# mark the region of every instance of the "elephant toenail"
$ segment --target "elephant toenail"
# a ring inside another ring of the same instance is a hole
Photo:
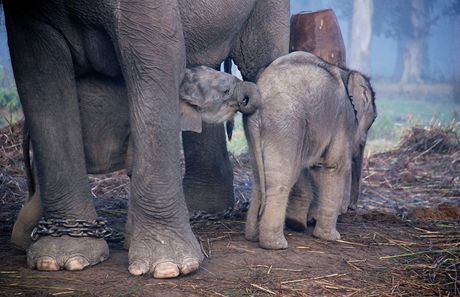
[[[181,274],[186,275],[198,270],[199,266],[199,262],[197,260],[193,259],[188,259],[184,261],[181,267]]]
[[[175,264],[171,262],[164,262],[156,265],[154,273],[154,278],[173,278],[179,276],[180,272],[178,266]]]
[[[73,257],[68,259],[65,264],[65,269],[71,271],[75,271],[82,270],[86,267],[90,265],[89,261],[85,258],[81,256],[75,256]]]
[[[46,271],[58,271],[60,268],[57,262],[54,258],[47,256],[37,258],[36,265],[37,270]]]
[[[139,276],[145,274],[149,271],[149,265],[144,261],[135,261],[131,264],[130,264],[128,269],[131,274],[135,276]]]

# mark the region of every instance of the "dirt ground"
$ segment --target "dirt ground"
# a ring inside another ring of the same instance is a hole
[[[338,228],[343,240],[336,242],[328,242],[311,237],[312,225],[304,234],[286,230],[289,248],[281,251],[270,251],[259,248],[256,243],[246,241],[243,236],[244,217],[250,195],[250,171],[247,156],[232,156],[235,170],[235,194],[237,202],[234,210],[218,216],[196,213],[192,220],[192,226],[200,241],[206,259],[197,273],[182,278],[169,280],[156,280],[148,276],[132,277],[127,270],[127,251],[123,250],[123,226],[125,222],[129,181],[123,172],[91,177],[92,189],[99,214],[107,218],[118,234],[110,239],[111,255],[106,262],[80,272],[38,272],[27,268],[25,255],[13,249],[8,240],[14,220],[26,196],[27,184],[22,168],[20,126],[12,126],[0,132],[0,296],[397,296],[460,296],[460,148],[458,136],[448,131],[421,130],[413,129],[398,150],[366,158],[363,174],[363,193],[358,209],[340,217]]]

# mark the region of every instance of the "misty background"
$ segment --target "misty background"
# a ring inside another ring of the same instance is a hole
[[[330,8],[334,10],[339,22],[346,49],[348,68],[358,70],[371,77],[377,98],[378,118],[369,135],[369,146],[371,151],[381,151],[393,148],[407,128],[416,125],[439,125],[449,127],[458,131],[458,116],[460,109],[460,0],[291,0],[291,15],[304,11],[316,11]],[[1,7],[0,26],[0,128],[19,119],[22,115],[12,73],[4,24],[3,10]],[[242,130],[238,130],[241,124],[237,122],[237,129],[233,141],[229,145],[231,150],[236,153],[247,150]]]

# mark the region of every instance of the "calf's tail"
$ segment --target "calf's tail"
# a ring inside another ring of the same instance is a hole
[[[261,139],[261,130],[259,126],[260,122],[256,120],[260,111],[256,111],[253,115],[243,115],[243,121],[245,133],[248,143],[250,153],[255,164],[253,164],[254,175],[258,175],[260,194],[259,218],[263,213],[265,208],[266,202],[266,181],[263,155]]]
[[[227,121],[226,124],[226,131],[228,140],[231,141],[234,127],[234,120],[232,117],[232,119]],[[232,74],[232,59],[229,57],[227,57],[224,61],[224,72],[230,74]]]

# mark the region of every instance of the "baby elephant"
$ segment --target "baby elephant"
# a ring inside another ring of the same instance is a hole
[[[340,236],[336,229],[337,218],[341,211],[345,211],[350,202],[350,194],[353,205],[357,200],[363,152],[368,131],[376,117],[374,94],[368,79],[358,72],[339,68],[327,63],[313,55],[305,52],[295,52],[275,60],[262,74],[257,83],[262,96],[261,105],[255,113],[244,116],[244,128],[249,143],[254,172],[254,181],[251,204],[247,216],[245,235],[248,240],[257,241],[262,248],[271,249],[283,249],[288,247],[283,231],[285,221],[296,227],[305,228],[309,211],[317,221],[313,235],[326,240],[339,240]],[[313,195],[316,191],[317,199]]]

